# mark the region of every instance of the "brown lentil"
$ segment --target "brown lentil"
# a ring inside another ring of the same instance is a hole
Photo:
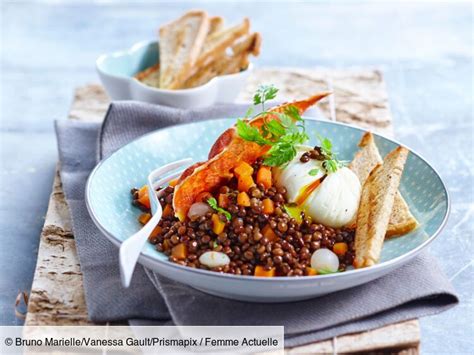
[[[300,162],[305,163],[309,162],[310,158],[309,154],[306,152],[302,154],[300,158]]]
[[[157,250],[167,255],[170,261],[191,267],[238,275],[253,275],[257,264],[268,270],[276,267],[276,276],[302,276],[307,274],[306,267],[310,266],[310,259],[313,252],[321,248],[332,248],[335,242],[346,242],[349,248],[347,252],[339,257],[341,272],[354,261],[354,231],[347,229],[335,229],[313,222],[302,213],[302,223],[298,223],[284,211],[286,189],[282,187],[277,188],[273,186],[267,189],[259,183],[248,191],[250,198],[250,207],[236,205],[237,183],[232,179],[228,184],[219,188],[218,193],[227,194],[229,203],[226,209],[232,216],[230,222],[222,213],[218,214],[221,221],[225,222],[225,230],[217,236],[212,230],[212,212],[198,218],[181,222],[171,215],[160,220],[161,233],[150,240]],[[211,269],[199,263],[199,258],[205,251],[220,251],[228,255],[231,261],[228,265]],[[172,246],[183,243],[187,246],[187,258],[179,260],[171,255]],[[174,188],[167,186],[159,200],[163,208],[168,204],[172,204]],[[275,207],[272,215],[262,214],[262,201],[266,198],[272,199]],[[151,211],[138,202],[138,189],[131,189],[132,205],[146,212]],[[304,160],[318,159],[321,150],[315,149],[302,156]],[[271,240],[262,231],[268,225],[277,237]],[[260,158],[253,166],[254,170],[253,178],[256,182],[256,173],[263,162]]]

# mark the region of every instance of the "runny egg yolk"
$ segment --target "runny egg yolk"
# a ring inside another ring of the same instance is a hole
[[[295,202],[297,206],[302,206],[305,201],[311,194],[313,192],[318,188],[323,181],[325,177],[324,175],[323,177],[322,177],[318,179],[306,186],[301,189],[299,194]]]

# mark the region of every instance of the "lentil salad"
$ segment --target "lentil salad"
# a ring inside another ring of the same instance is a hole
[[[307,99],[281,105],[265,111],[265,102],[274,98],[278,90],[272,86],[262,86],[254,96],[254,105],[261,104],[262,112],[252,116],[250,111],[232,127],[222,133],[210,150],[208,160],[188,167],[179,178],[158,189],[161,193],[159,199],[163,212],[160,221],[149,237],[149,241],[172,262],[188,267],[238,275],[265,277],[290,276],[310,276],[344,271],[350,267],[366,267],[378,262],[385,237],[405,234],[416,227],[417,223],[400,194],[396,194],[408,151],[400,146],[385,157],[383,164],[370,132],[366,133],[359,144],[361,148],[348,168],[345,161],[340,161],[328,138],[318,136],[320,143],[312,148],[303,144],[309,139],[300,114],[330,93],[321,93]],[[132,204],[144,211],[139,217],[140,223],[145,224],[151,219],[149,190],[145,187],[131,189]],[[396,216],[394,222],[390,212]]]
[[[160,200],[164,213],[162,219],[148,240],[154,244],[157,250],[168,256],[170,261],[186,266],[239,275],[274,276],[293,276],[316,275],[317,271],[311,268],[311,255],[320,248],[326,248],[335,252],[339,260],[339,271],[344,271],[348,265],[352,264],[354,256],[354,230],[346,228],[332,228],[314,222],[301,211],[299,222],[286,211],[286,191],[284,187],[267,186],[260,182],[243,193],[238,190],[238,179],[234,176],[227,185],[222,186],[216,194],[204,193],[197,202],[204,202],[214,196],[231,215],[230,221],[223,213],[210,210],[201,216],[195,216],[182,222],[175,217],[172,208],[174,186],[167,186]],[[203,254],[210,251],[221,252],[229,257],[230,263],[220,266],[210,267],[201,263],[199,259]],[[140,190],[132,189],[132,203],[143,210],[146,217],[150,213],[149,208],[140,202]],[[252,178],[257,182],[259,169],[262,168],[262,159],[258,159],[252,167]]]

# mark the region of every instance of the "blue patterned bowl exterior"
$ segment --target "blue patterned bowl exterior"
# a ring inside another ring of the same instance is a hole
[[[170,127],[150,133],[128,144],[100,164],[90,176],[86,193],[89,210],[94,221],[104,233],[117,245],[138,230],[140,226],[137,220],[140,211],[131,205],[130,188],[144,186],[148,174],[154,169],[167,163],[186,157],[190,157],[197,161],[205,160],[212,144],[223,131],[234,123],[235,119],[221,119]],[[420,224],[418,229],[402,237],[385,240],[381,258],[381,265],[401,257],[427,244],[443,226],[448,215],[449,201],[446,189],[438,174],[425,160],[415,153],[410,152],[401,181],[400,190]],[[340,159],[351,160],[358,149],[357,145],[364,131],[351,126],[333,122],[307,119],[306,124],[312,145],[317,143],[317,134],[330,138]],[[397,146],[396,142],[378,135],[374,135],[377,146],[383,156]],[[155,250],[152,244],[148,244],[142,252],[148,261],[163,260],[167,263],[165,255]],[[344,274],[356,273],[363,270],[348,270]]]

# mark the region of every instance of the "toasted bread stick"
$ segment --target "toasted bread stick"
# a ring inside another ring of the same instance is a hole
[[[408,154],[408,150],[403,147],[398,147],[387,155],[382,164],[378,163],[370,173],[363,186],[360,204],[357,216],[357,225],[355,239],[355,254],[354,265],[356,268],[367,267],[376,264],[379,260],[391,213],[403,170]]]
[[[359,143],[360,150],[356,153],[354,158],[349,167],[358,177],[362,185],[363,185],[370,173],[377,164],[382,163],[382,159],[374,140],[372,133],[366,132]],[[386,237],[400,236],[409,232],[417,227],[418,223],[417,221],[411,213],[408,206],[400,192],[397,191],[392,212],[390,218],[389,225],[387,231]]]
[[[178,88],[180,84],[189,74],[196,62],[201,52],[210,27],[209,17],[205,11],[189,11],[180,18],[168,24],[161,27],[159,31],[160,40],[159,44],[160,50],[160,88],[167,89],[173,89]]]

